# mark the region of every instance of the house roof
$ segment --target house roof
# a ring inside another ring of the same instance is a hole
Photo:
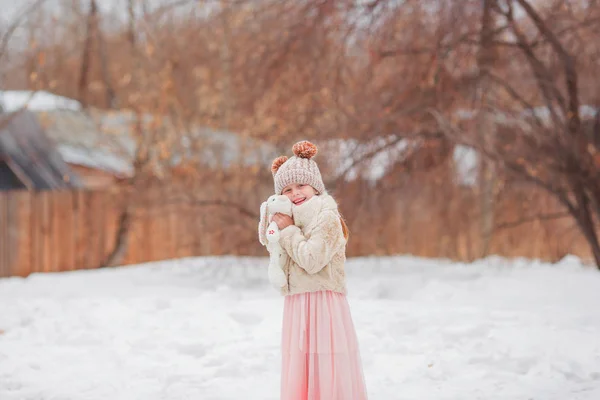
[[[113,111],[107,112],[96,110],[83,111],[81,105],[78,101],[43,91],[0,91],[0,108],[7,112],[14,112],[24,108],[36,113],[50,139],[54,142],[59,153],[67,163],[98,169],[121,176],[131,176],[133,172],[133,161],[137,147],[136,139],[132,132],[132,127],[136,117],[133,113],[126,111]],[[245,166],[260,164],[269,165],[274,156],[275,149],[270,144],[245,137],[231,132],[219,131],[198,127],[189,132],[178,132],[177,143],[171,143],[171,166],[191,159],[200,161],[211,168],[226,168],[239,162]],[[154,124],[154,117],[150,115],[143,115],[143,124]],[[170,125],[169,118],[161,118],[161,122],[166,126]],[[171,126],[170,131],[177,131]]]
[[[135,149],[135,142],[129,137],[122,134],[110,134],[105,131],[89,116],[83,112],[71,110],[52,110],[36,113],[45,128],[51,140],[55,142],[58,150],[65,161],[72,164],[98,169],[121,176],[130,176],[133,172],[132,162]]]
[[[25,108],[31,111],[40,111],[62,109],[81,110],[81,105],[78,101],[44,91],[0,91],[0,108],[6,113],[14,112],[19,110]]]
[[[57,145],[58,150],[68,163],[86,166],[125,176],[131,176],[137,144],[132,127],[136,117],[127,111],[109,112],[90,111],[90,115],[80,111],[68,110],[52,110],[37,113],[49,136]],[[212,168],[226,168],[239,163],[245,166],[260,165],[269,165],[275,155],[275,149],[270,144],[229,132],[200,128],[188,132],[179,132],[174,142],[170,143],[170,164],[174,166],[189,160],[197,160]],[[152,116],[146,116],[143,124],[152,124]],[[162,122],[168,124],[166,117]]]
[[[83,186],[80,178],[71,171],[43,130],[34,114],[26,110],[0,115],[0,157],[20,181],[29,189],[56,189],[78,187]]]

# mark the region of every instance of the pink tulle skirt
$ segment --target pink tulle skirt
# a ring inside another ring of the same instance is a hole
[[[357,338],[346,296],[340,293],[329,291],[322,291],[286,296],[284,302],[282,344],[281,400],[366,400],[367,395]]]

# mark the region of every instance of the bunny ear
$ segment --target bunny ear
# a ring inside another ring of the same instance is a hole
[[[268,207],[267,202],[262,202],[260,209],[260,219],[258,227],[259,241],[262,245],[267,246],[266,232],[268,225]]]

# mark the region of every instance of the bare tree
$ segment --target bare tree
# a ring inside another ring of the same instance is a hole
[[[54,38],[44,31],[50,39],[29,55],[28,65],[35,66],[40,53],[47,55],[41,86],[54,82],[54,92],[71,97],[83,96],[90,109],[117,107],[130,114],[135,150],[131,156],[135,171],[128,184],[130,191],[120,210],[121,223],[113,251],[105,264],[118,265],[129,247],[128,236],[142,206],[136,194],[168,184],[178,188],[174,195],[159,199],[164,203],[183,203],[211,209],[207,224],[219,215],[243,233],[253,221],[253,206],[236,201],[252,183],[268,194],[268,172],[241,163],[225,165],[226,156],[200,132],[201,128],[261,141],[278,151],[287,151],[294,140],[313,138],[341,156],[336,160],[321,159],[329,188],[345,194],[361,238],[355,241],[357,252],[413,252],[417,254],[471,258],[499,251],[498,242],[512,243],[513,221],[550,220],[502,212],[512,194],[522,190],[526,196],[512,196],[513,204],[535,196],[525,182],[534,183],[576,208],[581,224],[586,227],[581,205],[587,201],[588,215],[597,214],[594,177],[598,163],[596,130],[590,128],[583,114],[573,118],[574,103],[590,102],[594,95],[591,82],[598,65],[598,5],[559,1],[527,9],[528,2],[497,0],[422,0],[353,2],[277,0],[245,0],[169,1],[154,9],[145,2],[127,1],[127,20],[100,26],[100,21],[113,21],[108,11],[73,11],[72,33]],[[457,144],[477,149],[481,158],[479,191],[457,181],[454,155]],[[361,174],[352,182],[353,171],[367,172],[373,160],[389,155],[390,161],[378,183],[369,182]],[[207,147],[215,154],[213,174],[206,171]],[[202,194],[200,183],[210,181],[213,197]],[[365,218],[359,210],[381,209]],[[238,154],[240,161],[253,155],[251,151]],[[175,12],[193,4],[195,12]],[[548,210],[551,217],[563,214],[558,210]],[[346,170],[339,169],[340,157],[346,164]],[[221,209],[232,209],[232,215],[221,214]],[[422,232],[423,241],[412,240]],[[595,235],[587,225],[588,238]]]
[[[492,10],[495,0],[483,0],[483,8],[482,12],[480,46],[478,59],[479,77],[478,82],[477,127],[482,146],[487,148],[491,146],[496,136],[494,118],[492,110],[493,106],[491,97],[492,95],[490,74],[496,57],[496,52],[493,46],[495,31],[495,16]],[[481,158],[479,164],[479,181],[481,209],[481,229],[482,241],[481,256],[488,255],[494,224],[494,188],[496,184],[495,165],[486,158]]]
[[[496,123],[502,120],[510,126],[509,134],[497,136],[492,143],[482,143],[474,138],[473,132],[453,127],[438,112],[433,113],[453,140],[476,148],[499,168],[521,179],[534,184],[544,189],[560,202],[573,218],[587,241],[596,263],[600,269],[600,245],[598,241],[597,222],[600,215],[600,165],[593,159],[599,150],[591,137],[585,133],[581,104],[577,55],[570,51],[567,43],[578,39],[573,35],[586,29],[574,20],[570,34],[551,26],[541,13],[527,0],[492,1],[492,9],[505,23],[514,40],[501,42],[494,41],[496,48],[504,48],[504,57],[515,57],[516,61],[511,67],[490,76],[497,91],[501,91],[512,100],[510,110],[495,102],[494,107]],[[527,74],[534,86],[526,84],[520,87],[515,84],[522,81],[515,74]],[[514,9],[517,3],[525,13],[527,20],[516,20]],[[527,21],[536,29],[536,35],[533,40],[523,27]],[[522,60],[528,64],[528,72],[513,66]],[[523,88],[534,89],[535,96],[527,95]]]

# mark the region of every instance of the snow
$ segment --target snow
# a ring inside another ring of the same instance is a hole
[[[121,157],[107,149],[97,147],[93,149],[69,144],[58,144],[57,148],[61,156],[65,162],[76,165],[80,165],[88,167],[111,172],[119,174],[123,176],[132,176],[134,171],[132,165]]]
[[[326,162],[331,165],[333,177],[343,177],[347,181],[355,180],[358,176],[370,182],[375,182],[381,179],[399,161],[403,160],[409,152],[409,140],[401,139],[394,135],[385,137],[378,137],[363,143],[353,139],[336,139],[325,141],[322,145],[322,154],[327,154]],[[471,186],[476,183],[477,173],[477,167],[479,156],[476,150],[468,146],[456,145],[452,154],[456,171],[456,179],[461,185]]]
[[[550,109],[545,106],[542,106],[531,109],[527,109],[521,114],[526,117],[535,116],[539,118],[545,122],[551,122],[551,118]],[[590,119],[595,117],[599,109],[590,105],[582,105],[579,107],[580,117],[586,119]]]
[[[456,178],[459,183],[466,186],[474,186],[477,181],[477,168],[479,160],[479,155],[475,149],[468,146],[458,145],[454,147],[453,158],[456,169]]]
[[[374,182],[382,178],[396,162],[403,159],[408,146],[408,140],[400,139],[394,135],[390,135],[386,137],[377,137],[364,143],[354,139],[334,139],[326,141],[322,144],[322,154],[327,154],[326,162],[332,165],[334,169],[332,173],[335,177],[345,176],[346,181],[351,181],[355,179],[359,176],[363,179]]]
[[[5,112],[13,112],[25,107],[32,111],[49,111],[58,109],[81,110],[81,105],[78,101],[68,98],[60,96],[44,91],[0,91],[0,104]]]
[[[143,399],[278,400],[279,376],[279,346],[283,300],[266,282],[266,258],[211,257],[182,259],[114,269],[77,271],[0,280],[0,398],[4,400],[31,399],[50,400]],[[350,259],[347,265],[350,307],[357,330],[370,400],[518,399],[561,400],[590,400],[600,398],[600,273],[571,256],[554,265],[533,261],[490,258],[471,264],[407,257]]]

